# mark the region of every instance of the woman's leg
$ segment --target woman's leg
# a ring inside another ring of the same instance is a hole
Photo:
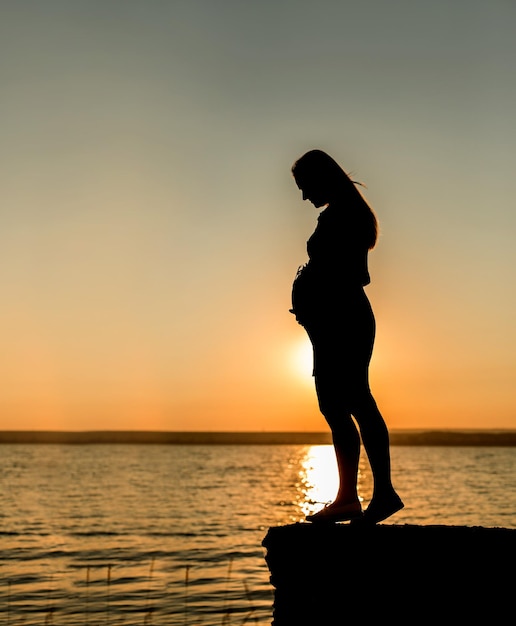
[[[373,493],[371,501],[365,513],[365,517],[375,523],[384,519],[403,508],[403,504],[393,487],[391,477],[390,446],[388,430],[383,418],[368,387],[361,395],[360,400],[356,401],[352,409],[360,429],[361,438],[370,463],[373,479]]]
[[[343,429],[337,429],[332,431],[332,438],[336,456],[339,478],[339,489],[335,501],[348,503],[358,501],[357,483],[358,481],[358,470],[360,450],[360,437],[354,423],[350,417],[351,426],[348,432],[344,432]]]
[[[339,488],[333,504],[338,505],[358,502],[357,486],[358,470],[360,450],[360,436],[354,421],[343,403],[339,381],[333,375],[328,376],[316,376],[315,379],[317,395],[320,409],[331,429],[336,458],[339,477]]]
[[[358,424],[362,441],[367,455],[373,476],[373,495],[363,518],[375,523],[384,519],[403,507],[403,503],[393,488],[391,477],[390,444],[387,426],[370,391],[369,380],[369,364],[372,356],[375,337],[376,325],[374,315],[369,301],[364,293],[357,301],[354,331],[349,340],[349,376],[346,387],[348,393],[349,409]]]
[[[370,391],[366,391],[362,398],[352,409],[360,429],[361,438],[372,470],[374,485],[373,497],[391,493],[393,489],[391,479],[390,444],[388,430],[384,420]]]
[[[388,517],[402,508],[403,504],[393,487],[391,477],[390,445],[388,429],[369,388],[368,376],[369,352],[365,352],[365,358],[357,351],[349,367],[341,367],[335,370],[321,372],[321,367],[315,378],[320,409],[331,428],[339,472],[340,486],[335,503],[358,501],[357,488],[358,468],[360,449],[360,437],[364,446],[373,475],[373,495],[364,516],[365,520],[375,523]],[[353,416],[360,431],[359,435]]]

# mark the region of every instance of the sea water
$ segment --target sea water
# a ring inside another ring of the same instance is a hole
[[[286,445],[30,445],[0,445],[0,623],[12,626],[53,625],[204,625],[271,624],[273,593],[261,543],[269,527],[303,521],[306,514],[319,509],[335,495],[337,478],[332,446]],[[393,482],[407,506],[384,523],[439,524],[516,528],[516,447],[422,447],[398,446],[392,447]],[[365,506],[371,495],[371,472],[362,454],[359,480],[360,494]]]

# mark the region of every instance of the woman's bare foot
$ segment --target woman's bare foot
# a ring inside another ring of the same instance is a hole
[[[314,514],[306,516],[306,520],[312,522],[332,522],[345,521],[359,518],[362,514],[362,509],[359,500],[347,503],[342,503],[334,502],[326,506],[321,510]]]
[[[362,524],[375,524],[386,519],[403,508],[404,504],[399,496],[394,492],[387,497],[373,497],[361,518],[354,521],[353,523]]]

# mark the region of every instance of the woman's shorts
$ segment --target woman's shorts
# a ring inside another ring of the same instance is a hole
[[[367,371],[372,353],[375,335],[375,319],[368,299],[362,291],[363,296],[344,301],[342,309],[332,311],[307,321],[305,328],[313,346],[314,363],[313,376],[325,376],[349,377]]]

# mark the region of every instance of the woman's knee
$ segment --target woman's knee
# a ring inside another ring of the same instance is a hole
[[[337,435],[347,438],[351,436],[357,429],[356,425],[350,413],[343,411],[328,411],[324,413],[321,411],[330,429],[334,436]]]

